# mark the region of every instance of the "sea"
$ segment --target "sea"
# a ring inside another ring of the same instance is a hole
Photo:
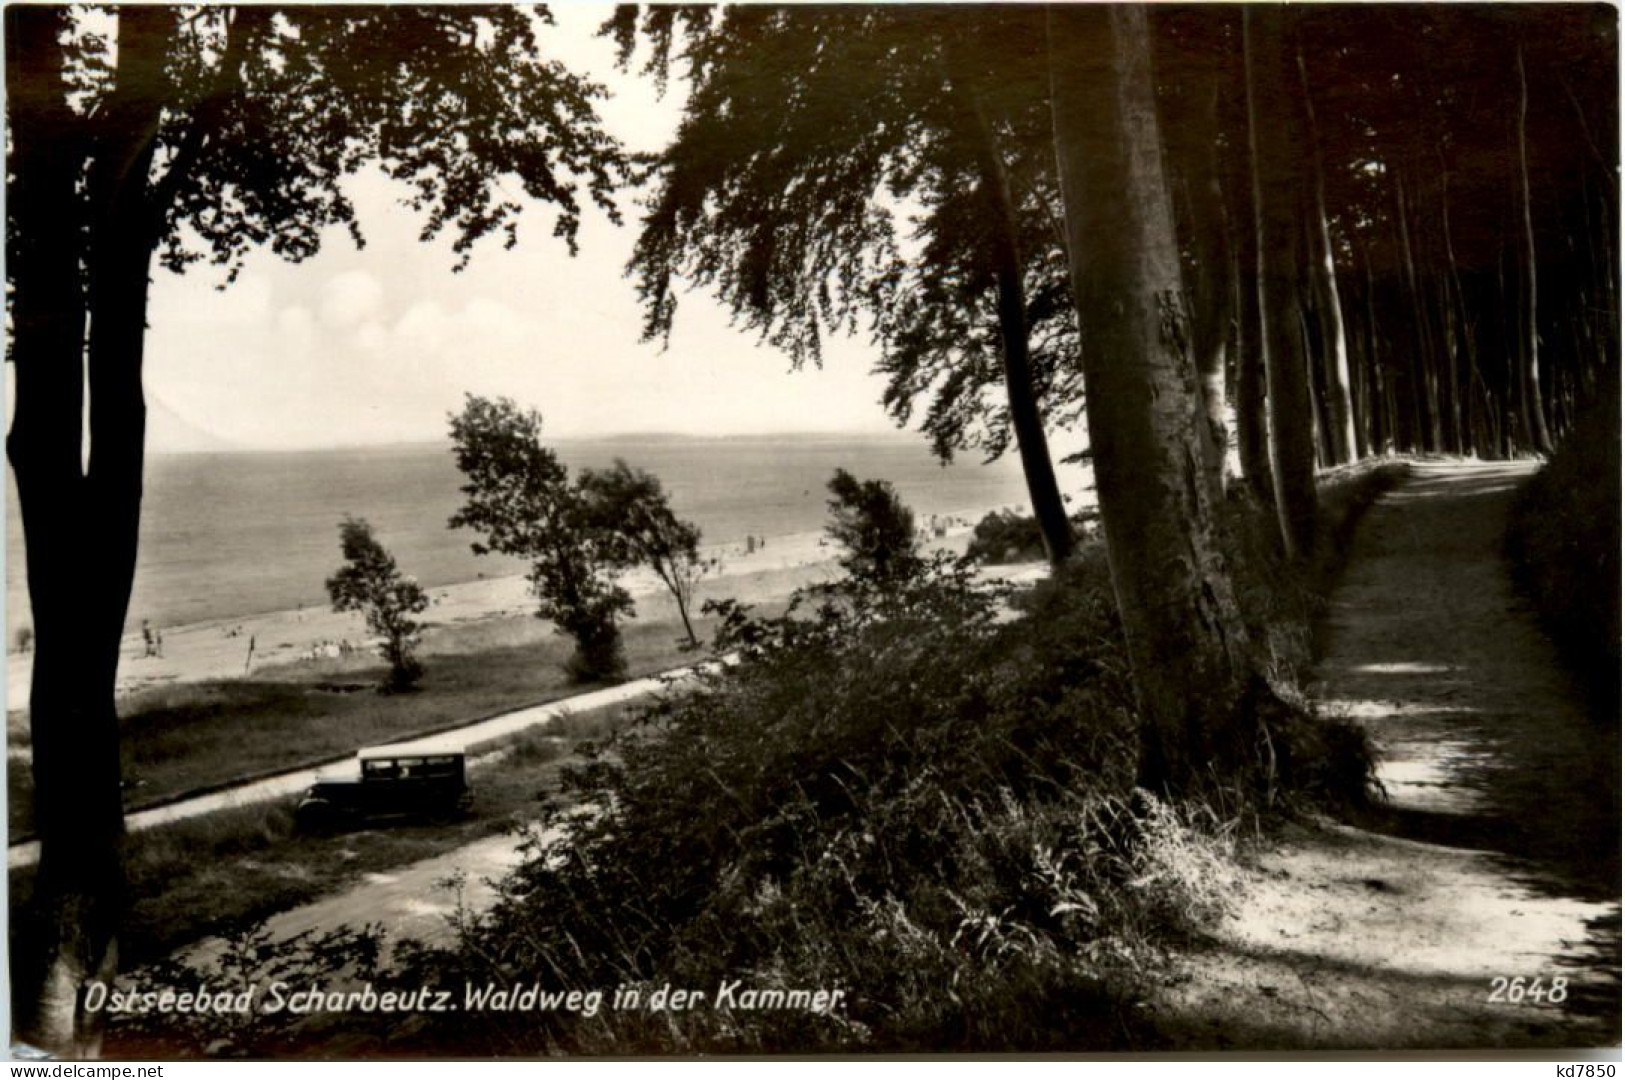
[[[127,630],[147,619],[158,628],[327,604],[324,582],[340,565],[338,524],[348,515],[365,518],[403,570],[431,587],[523,572],[521,561],[472,553],[473,532],[447,528],[448,519],[462,503],[461,480],[448,444],[415,445],[286,452],[225,452],[152,455],[148,460],[139,557]],[[559,440],[552,444],[569,468],[606,467],[619,458],[660,478],[678,514],[700,526],[704,545],[737,544],[749,536],[767,537],[820,531],[828,518],[826,484],[838,466],[863,479],[888,479],[924,526],[933,517],[966,517],[992,507],[1028,507],[1019,463],[1012,455],[988,465],[970,458],[942,466],[918,436],[807,435],[726,437],[644,436]],[[6,567],[9,640],[29,621],[22,532],[8,469]]]

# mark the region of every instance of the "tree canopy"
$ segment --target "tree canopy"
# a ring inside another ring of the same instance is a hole
[[[617,620],[633,611],[632,596],[613,579],[612,571],[625,563],[625,544],[616,533],[598,527],[582,494],[555,453],[541,443],[542,417],[536,409],[523,410],[508,398],[489,399],[468,395],[462,412],[450,418],[454,457],[466,481],[461,489],[466,503],[448,520],[449,527],[474,529],[486,538],[471,545],[476,553],[498,552],[528,560],[531,590],[538,602],[537,616],[551,621],[577,643],[569,669],[579,682],[620,675],[624,665]]]
[[[390,667],[380,690],[387,692],[409,691],[422,674],[422,666],[413,655],[421,625],[412,617],[426,610],[430,601],[416,580],[401,574],[394,558],[377,539],[370,525],[364,519],[348,518],[339,526],[344,565],[325,583],[335,611],[363,613],[368,630],[380,637],[379,651]]]
[[[900,424],[916,417],[941,458],[972,449],[993,458],[1016,446],[1052,557],[1064,558],[1072,543],[1046,442],[1045,425],[1076,420],[1082,385],[1071,359],[1077,339],[1054,203],[1056,196],[1042,58],[1042,13],[1031,8],[900,6],[746,7],[703,18],[658,7],[612,24],[628,58],[642,28],[658,75],[670,71],[678,47],[692,87],[677,136],[656,163],[657,184],[631,265],[645,306],[645,336],[668,335],[677,311],[677,279],[714,291],[743,325],[788,354],[794,366],[820,362],[825,334],[866,332],[882,350],[877,370],[889,377],[882,403]]]
[[[862,583],[887,587],[905,580],[921,568],[914,526],[914,516],[890,483],[883,480],[860,480],[845,469],[838,469],[828,483],[830,520],[825,533],[845,549],[842,565],[853,579]]]
[[[676,516],[659,478],[618,458],[609,469],[582,469],[575,488],[582,503],[583,521],[594,530],[606,548],[608,559],[620,567],[647,567],[673,596],[690,646],[700,645],[691,617],[695,586],[710,566],[698,550],[701,534],[697,526]]]
[[[294,261],[312,255],[335,224],[362,238],[342,180],[373,162],[407,185],[426,237],[449,232],[461,260],[488,234],[514,243],[522,194],[554,210],[553,232],[572,249],[585,203],[615,214],[610,194],[626,173],[625,157],[599,124],[593,103],[602,91],[543,54],[538,29],[546,9],[462,6],[380,7],[125,5],[115,9],[29,5],[6,9],[7,256],[16,407],[7,443],[21,507],[36,639],[30,709],[41,856],[30,955],[18,966],[18,1027],[27,1039],[56,1050],[94,1053],[99,1023],[79,1013],[71,988],[115,963],[122,827],[118,723],[112,695],[138,544],[145,432],[142,368],[150,271],[154,255],[173,270],[208,259],[233,276],[249,249],[264,247]]]

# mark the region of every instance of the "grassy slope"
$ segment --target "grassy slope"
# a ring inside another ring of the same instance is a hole
[[[122,748],[127,810],[164,802],[190,791],[341,757],[362,746],[404,738],[521,707],[595,689],[597,684],[569,685],[561,669],[570,644],[532,619],[509,619],[464,633],[463,651],[425,657],[426,674],[417,693],[383,696],[371,691],[383,675],[381,667],[369,662],[327,662],[268,669],[251,679],[186,683],[139,692],[121,705],[125,732]],[[631,623],[625,630],[629,676],[648,674],[686,662],[693,655],[678,648],[676,627],[664,622]],[[9,828],[14,840],[31,829],[32,777],[26,758],[8,758]]]
[[[131,834],[125,847],[131,909],[120,941],[121,963],[127,968],[158,960],[177,948],[212,934],[248,927],[276,913],[356,884],[364,875],[434,856],[528,822],[539,815],[544,801],[557,793],[560,770],[575,762],[576,742],[598,738],[619,727],[630,712],[625,705],[570,716],[547,729],[521,736],[501,759],[477,769],[470,778],[477,794],[473,812],[453,824],[406,821],[323,836],[302,835],[294,830],[291,800],[223,811]],[[12,909],[22,911],[32,888],[33,868],[10,873]]]

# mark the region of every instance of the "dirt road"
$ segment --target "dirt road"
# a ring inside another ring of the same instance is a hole
[[[364,881],[344,891],[276,915],[264,924],[272,940],[282,941],[303,933],[379,924],[384,927],[389,942],[411,939],[442,946],[453,940],[453,918],[460,907],[469,912],[481,911],[493,902],[496,894],[491,884],[513,869],[521,860],[521,839],[500,834],[447,853],[384,872],[367,874]],[[209,939],[179,954],[192,965],[203,968],[222,952],[219,939]]]
[[[1210,946],[1185,958],[1157,1013],[1179,1046],[1268,1049],[1580,1047],[1620,1044],[1619,718],[1593,718],[1510,580],[1500,546],[1513,491],[1534,471],[1531,464],[1428,463],[1369,512],[1328,615],[1315,695],[1324,710],[1357,718],[1376,739],[1389,806],[1360,827],[1305,828],[1261,855],[1245,895]]]

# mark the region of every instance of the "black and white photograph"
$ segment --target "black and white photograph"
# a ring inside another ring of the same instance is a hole
[[[1620,13],[1613,4],[67,4],[5,3],[5,704],[9,1059],[153,1062],[1063,1056],[1119,1060],[1618,1060],[1621,1037]]]

